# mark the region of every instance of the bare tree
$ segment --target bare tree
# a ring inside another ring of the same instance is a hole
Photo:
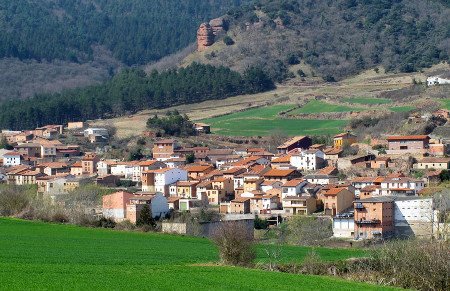
[[[249,234],[247,227],[243,223],[235,221],[227,221],[222,223],[215,232],[213,236],[213,242],[217,245],[222,263],[229,265],[240,266],[251,266],[256,256],[253,239],[252,235]]]

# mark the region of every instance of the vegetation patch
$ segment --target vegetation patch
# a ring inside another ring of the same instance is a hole
[[[450,110],[450,98],[448,99],[443,99],[442,102],[445,108],[445,109]]]

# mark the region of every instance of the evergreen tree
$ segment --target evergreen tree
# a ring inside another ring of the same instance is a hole
[[[141,226],[147,225],[148,226],[155,227],[156,225],[156,223],[153,217],[150,209],[148,204],[145,204],[141,210],[139,214],[139,218],[136,223],[136,225]]]

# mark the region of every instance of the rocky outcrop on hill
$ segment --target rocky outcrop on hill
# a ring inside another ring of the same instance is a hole
[[[212,19],[209,23],[213,31],[213,34],[216,36],[226,31],[226,22],[223,18],[219,17],[221,18]]]
[[[202,23],[197,31],[197,37],[198,51],[202,51],[213,44],[214,44],[216,37],[217,36],[227,31],[227,25],[226,21],[222,18],[217,18],[212,20],[208,23]]]
[[[202,23],[199,28],[197,32],[197,37],[198,51],[202,51],[206,49],[207,47],[213,45],[215,36],[211,27],[208,23]]]

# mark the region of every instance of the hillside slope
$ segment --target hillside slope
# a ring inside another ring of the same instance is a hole
[[[292,72],[296,75],[302,75],[302,71],[296,71],[304,64],[312,68],[312,72],[305,72],[306,77],[320,76],[327,81],[338,80],[355,74],[369,68],[383,67],[389,72],[411,72],[420,70],[443,61],[448,61],[450,54],[450,9],[447,1],[393,0],[340,0],[336,1],[320,0],[258,0],[254,6],[247,6],[232,10],[226,16],[231,25],[227,35],[234,41],[226,40],[228,45],[218,41],[206,51],[189,56],[184,62],[199,61],[212,64],[225,64],[239,71],[253,65],[264,67],[274,79],[280,81],[293,76],[287,68],[299,66]]]
[[[59,91],[64,88],[72,88],[106,80],[122,66],[140,65],[148,63],[184,48],[195,40],[195,33],[198,23],[225,13],[229,8],[239,6],[244,0],[217,0],[205,1],[183,0],[64,0],[18,0],[12,1],[0,0],[0,65],[2,72],[0,79],[0,99],[28,97],[35,93]]]

